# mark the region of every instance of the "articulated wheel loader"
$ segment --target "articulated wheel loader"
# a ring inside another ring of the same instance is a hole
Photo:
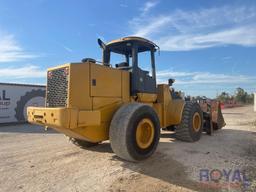
[[[81,63],[70,63],[48,69],[47,76],[46,107],[28,107],[27,112],[28,122],[53,128],[69,137],[72,142],[83,147],[87,147],[96,145],[105,140],[110,140],[110,145],[115,154],[121,158],[130,161],[137,161],[145,159],[152,155],[156,149],[160,138],[160,128],[171,128],[175,130],[177,139],[189,142],[194,142],[199,140],[207,120],[209,119],[204,119],[203,112],[200,106],[197,102],[190,101],[186,102],[170,88],[175,80],[170,79],[168,84],[156,84],[155,53],[159,47],[152,42],[146,39],[138,37],[126,37],[124,38],[112,41],[106,44],[99,39],[98,44],[102,48],[103,56],[102,62],[97,62],[93,59],[89,58],[83,59]],[[148,52],[151,63],[151,68],[150,72],[142,69],[138,60],[141,59],[144,52]],[[112,66],[111,56],[117,54],[123,56],[123,61]]]

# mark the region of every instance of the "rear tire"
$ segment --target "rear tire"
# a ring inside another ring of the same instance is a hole
[[[191,101],[187,102],[186,102],[183,110],[181,123],[177,126],[176,133],[176,138],[183,141],[190,142],[194,142],[199,140],[200,139],[203,128],[203,114],[199,104],[195,102],[189,102]]]
[[[87,141],[74,138],[69,137],[69,141],[73,143],[73,144],[82,148],[87,148],[92,147],[98,145],[98,143],[89,142]]]
[[[152,155],[156,149],[159,142],[160,134],[160,125],[158,117],[156,113],[153,108],[147,105],[138,103],[132,103],[130,104],[126,104],[119,108],[115,114],[111,122],[110,129],[110,142],[112,150],[114,151],[116,155],[123,159],[134,162],[145,159]]]

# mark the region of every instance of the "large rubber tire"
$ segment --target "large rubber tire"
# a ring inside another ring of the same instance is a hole
[[[36,97],[41,97],[45,98],[45,90],[39,89],[35,90],[34,88],[32,91],[26,92],[26,94],[22,96],[21,96],[19,101],[17,101],[17,105],[15,109],[15,117],[18,121],[22,122],[26,121],[24,114],[24,108],[27,102],[33,98]]]
[[[132,103],[130,104],[126,104],[119,108],[115,114],[111,122],[110,129],[110,142],[112,150],[114,151],[116,155],[125,160],[134,162],[146,159],[153,154],[156,149],[159,142],[160,134],[160,125],[158,117],[156,113],[153,108],[147,105],[138,103]],[[153,135],[153,139],[149,146],[144,149],[140,148],[136,140],[136,133],[138,124],[144,119],[148,119],[152,122],[153,132],[152,130]]]
[[[183,110],[181,123],[177,126],[176,131],[176,138],[183,141],[190,142],[194,142],[199,140],[201,136],[203,128],[203,114],[199,104],[195,102],[187,101],[189,102],[186,102]],[[198,113],[200,115],[201,121],[201,125],[200,127],[196,132],[193,128],[193,117],[195,113]]]
[[[68,137],[70,142],[74,143],[73,144],[82,148],[87,148],[92,147],[98,145],[98,143],[94,143],[83,140],[78,139],[74,138]]]

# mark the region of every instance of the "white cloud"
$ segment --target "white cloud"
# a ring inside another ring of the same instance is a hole
[[[14,80],[12,79],[35,78],[41,78],[46,77],[46,73],[45,70],[40,69],[38,66],[33,65],[29,65],[27,66],[21,67],[19,68],[15,67],[1,68],[0,73],[1,80],[5,78]]]
[[[254,26],[244,26],[231,29],[227,29],[219,32],[215,32],[207,34],[198,34],[200,35],[195,34],[183,35],[169,36],[163,37],[156,41],[161,47],[162,50],[173,51],[185,51],[189,50],[207,48],[226,45],[231,45],[252,46],[256,46],[256,25]]]
[[[162,29],[161,28],[170,22],[170,18],[168,17],[160,16],[154,20],[153,17],[150,23],[148,23],[148,25],[141,27],[141,24],[139,24],[143,21],[141,20],[145,20],[146,23],[147,21],[146,19],[140,19],[136,18],[131,21],[131,22],[133,25],[137,25],[137,29],[135,34],[133,35],[138,36],[140,36],[145,37],[150,36],[153,31],[155,32],[153,33],[160,32],[158,31]]]
[[[132,19],[130,25],[133,31],[134,35],[150,38],[160,45],[162,50],[171,51],[183,51],[228,45],[252,46],[256,46],[256,7],[248,7],[242,6],[238,7],[232,6],[226,6],[222,7],[218,7],[193,11],[188,11],[178,10],[174,11],[170,14],[149,15],[145,16],[141,15]]]
[[[4,34],[0,33],[0,62],[7,62],[18,61],[30,58],[34,58],[38,56],[37,55],[25,52],[22,47],[18,44],[13,35],[9,34]]]
[[[71,49],[71,48],[64,45],[63,46],[63,47],[66,51],[71,53],[72,51],[73,53],[73,49]]]
[[[142,14],[145,14],[158,4],[158,1],[150,1],[146,2],[142,8],[141,7]]]
[[[165,70],[163,71],[159,71],[157,74],[158,82],[161,83],[167,83],[168,78],[172,78],[176,79],[176,84],[227,84],[241,84],[246,83],[246,84],[250,83],[255,84],[256,82],[256,77],[243,75],[222,74],[217,73],[203,72],[189,72],[177,71],[169,70]]]

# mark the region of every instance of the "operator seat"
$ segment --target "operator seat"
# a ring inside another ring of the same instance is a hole
[[[129,70],[133,68],[130,66],[129,65],[127,62],[120,62],[122,63],[115,64],[115,66],[117,69],[124,70]]]

